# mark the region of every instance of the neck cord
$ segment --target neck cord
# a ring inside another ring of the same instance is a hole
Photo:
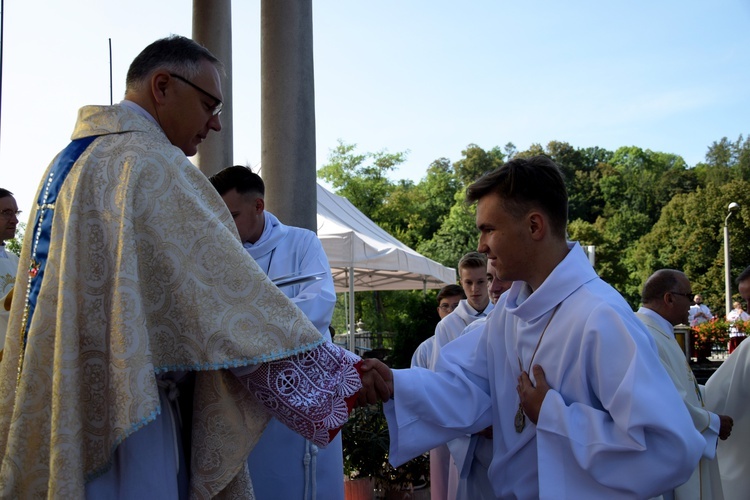
[[[561,304],[561,303],[555,307],[540,336],[530,359],[527,373],[530,373],[531,367],[535,356],[540,346],[542,340],[550,324]],[[525,415],[523,411],[523,407],[519,397],[519,403],[514,422],[516,432],[521,433],[525,426]],[[519,370],[523,372],[522,364],[519,356],[518,358]]]

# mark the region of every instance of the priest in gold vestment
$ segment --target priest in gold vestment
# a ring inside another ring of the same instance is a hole
[[[347,404],[360,387],[354,356],[325,343],[316,328],[267,278],[242,247],[230,212],[204,175],[187,160],[210,131],[221,130],[221,65],[205,48],[184,37],[174,36],[151,43],[132,63],[127,76],[125,100],[114,106],[81,107],[70,145],[53,161],[41,182],[24,241],[20,264],[30,270],[17,276],[3,363],[0,368],[0,497],[5,498],[253,498],[245,460],[274,409],[286,415],[286,424],[322,446],[347,418]],[[175,398],[186,373],[194,374],[193,406],[180,418]],[[192,426],[180,435],[180,421]]]

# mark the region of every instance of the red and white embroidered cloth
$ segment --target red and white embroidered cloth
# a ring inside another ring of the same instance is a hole
[[[327,342],[310,351],[260,365],[251,373],[240,375],[240,379],[252,394],[275,417],[290,428],[318,446],[326,446],[346,421],[354,399],[362,385],[357,368],[362,359],[352,353],[331,343]]]

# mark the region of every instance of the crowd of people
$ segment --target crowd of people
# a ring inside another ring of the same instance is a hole
[[[40,184],[19,258],[3,244],[14,237],[20,213],[12,192],[0,188],[0,335],[5,336],[0,364],[0,497],[343,499],[343,460],[340,430],[353,406],[383,401],[390,437],[390,461],[395,467],[429,450],[432,499],[539,498],[747,498],[750,493],[750,461],[747,456],[750,343],[740,343],[704,387],[699,386],[674,335],[675,324],[696,325],[714,318],[682,271],[659,269],[642,286],[642,307],[635,313],[617,291],[599,278],[579,245],[566,239],[568,196],[559,167],[547,157],[515,158],[475,181],[467,190],[467,201],[475,204],[479,246],[458,261],[459,285],[448,285],[438,294],[437,329],[415,350],[410,369],[393,370],[377,359],[364,360],[330,342],[330,324],[336,299],[330,267],[315,233],[283,224],[266,209],[263,179],[244,166],[230,166],[208,179],[188,161],[208,134],[221,131],[222,65],[208,50],[187,38],[174,35],[146,46],[129,67],[124,100],[117,105],[81,107],[70,144],[53,160]],[[739,296],[750,301],[750,267],[738,277]],[[738,302],[733,321],[747,317]],[[279,283],[292,275],[306,278]]]

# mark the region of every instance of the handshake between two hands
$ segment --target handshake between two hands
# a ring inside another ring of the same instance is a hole
[[[360,375],[362,387],[359,391],[357,398],[357,406],[365,406],[380,401],[387,402],[393,395],[393,375],[389,367],[379,360],[375,359],[365,359],[359,366]]]

